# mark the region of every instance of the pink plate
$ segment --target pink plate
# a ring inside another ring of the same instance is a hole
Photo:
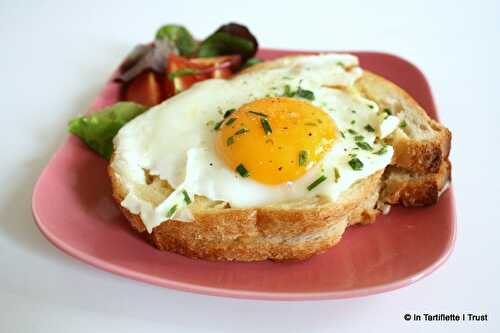
[[[133,233],[111,198],[110,184],[106,172],[106,162],[91,151],[77,138],[69,136],[46,167],[35,186],[32,202],[33,214],[40,230],[55,246],[72,256],[104,270],[145,282],[168,288],[220,296],[275,300],[333,299],[360,296],[384,292],[408,285],[431,273],[445,261],[452,250],[455,238],[454,194],[449,189],[435,206],[416,209],[393,208],[389,215],[379,217],[375,224],[348,228],[340,244],[325,253],[303,262],[275,263],[271,262],[241,263],[211,262],[191,259],[175,254],[158,251]],[[422,73],[412,64],[396,56],[371,52],[355,52],[364,68],[380,74],[398,84],[413,96],[433,118],[437,117],[430,89]],[[118,87],[109,81],[93,105],[94,110],[117,101]],[[299,52],[264,49],[258,55],[267,59]]]

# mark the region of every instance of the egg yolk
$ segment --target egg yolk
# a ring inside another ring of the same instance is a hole
[[[221,124],[217,128],[216,148],[219,155],[224,161],[227,166],[244,177],[249,177],[256,181],[264,184],[273,185],[295,180],[302,176],[330,150],[337,134],[337,130],[332,118],[322,110],[307,101],[288,97],[271,97],[261,99],[248,103],[226,116]]]

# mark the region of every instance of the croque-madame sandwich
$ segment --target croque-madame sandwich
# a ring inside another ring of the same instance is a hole
[[[448,129],[428,117],[424,110],[402,89],[381,77],[362,69],[355,56],[344,54],[323,54],[319,55],[285,57],[255,65],[228,79],[213,79],[200,82],[183,92],[150,109],[125,125],[114,138],[114,149],[108,170],[111,179],[114,197],[134,230],[145,236],[159,249],[203,259],[240,261],[304,259],[324,251],[337,243],[349,225],[371,222],[391,205],[400,204],[411,207],[434,204],[447,185],[450,175],[449,151],[451,135]]]

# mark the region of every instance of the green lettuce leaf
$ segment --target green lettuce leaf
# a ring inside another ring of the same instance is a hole
[[[93,150],[106,159],[110,159],[113,149],[113,144],[112,140],[121,127],[123,127],[126,123],[147,110],[144,106],[131,102],[119,102],[98,112],[85,116],[76,117],[69,122],[68,127],[69,132],[79,137]]]
[[[157,32],[155,38],[158,40],[166,39],[172,42],[177,48],[180,54],[181,55],[187,57],[191,56],[195,50],[197,46],[197,44],[190,32],[183,26],[174,24],[168,24],[161,27]]]

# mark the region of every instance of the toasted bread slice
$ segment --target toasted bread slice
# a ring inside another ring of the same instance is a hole
[[[356,183],[341,195],[338,201],[332,202],[320,197],[293,203],[268,206],[259,208],[243,209],[231,208],[227,203],[212,201],[198,195],[190,207],[194,217],[194,222],[185,222],[169,220],[154,228],[151,234],[148,234],[139,215],[133,214],[120,205],[120,209],[131,223],[133,228],[149,239],[157,248],[182,254],[187,256],[212,260],[229,260],[250,261],[270,259],[277,260],[304,259],[328,249],[339,241],[347,225],[372,222],[379,212],[375,207],[377,203],[382,173],[381,171]],[[156,177],[149,177],[149,184],[133,184],[135,191],[144,199],[156,205],[165,199],[173,190],[166,182]],[[111,179],[114,199],[120,204],[128,193],[125,184],[131,185],[125,174],[117,173],[112,160],[108,170]]]
[[[450,181],[451,173],[451,165],[449,161],[445,159],[437,173],[425,173],[423,174],[411,172],[407,170],[393,166],[388,166],[385,171],[383,176],[380,197],[380,201],[389,204],[401,204],[406,207],[414,207],[431,205],[436,203],[440,196],[446,189]]]
[[[387,138],[387,142],[394,146],[395,152],[391,166],[355,183],[333,203],[322,197],[285,204],[245,209],[231,208],[228,203],[210,200],[204,197],[196,196],[190,208],[194,216],[194,222],[167,221],[154,228],[151,234],[147,232],[140,216],[121,206],[120,208],[135,230],[143,235],[158,248],[192,257],[213,260],[237,260],[242,261],[303,259],[324,251],[338,242],[347,226],[358,223],[370,223],[381,212],[379,202],[417,206],[435,203],[450,176],[450,165],[447,159],[449,151],[451,135],[447,129],[429,118],[423,109],[407,94],[394,84],[372,73],[365,71],[363,76],[356,83],[355,88],[364,96],[378,103],[381,108],[388,108],[406,122],[406,127],[399,129]],[[156,177],[146,176],[147,184],[135,184],[127,177],[127,173],[118,166],[113,155],[108,171],[111,181],[115,200],[120,204],[131,188],[143,199],[155,206],[164,200],[173,190],[168,183]],[[273,61],[254,66],[251,71],[273,66]]]
[[[404,91],[393,83],[368,71],[364,71],[363,75],[356,83],[356,88],[366,97],[376,102],[381,109],[387,109],[400,118],[405,126],[394,131],[385,141],[394,147],[395,152],[393,157],[392,164],[409,172],[428,173],[438,173],[444,160],[448,157],[451,139],[451,134],[448,129],[430,118],[422,108]]]

